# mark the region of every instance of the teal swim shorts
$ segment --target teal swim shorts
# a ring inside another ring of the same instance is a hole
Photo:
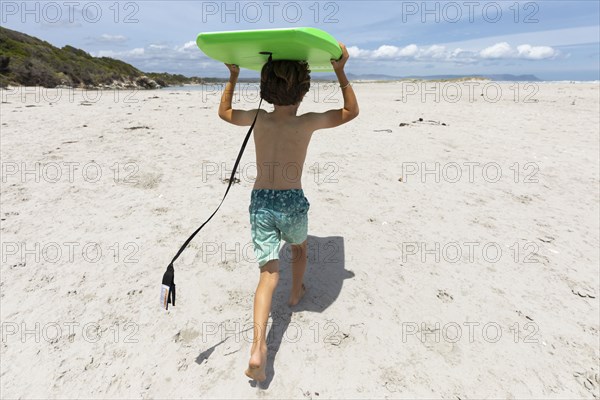
[[[276,190],[272,189],[254,189],[251,193],[251,200],[249,208],[251,228],[251,234],[254,247],[254,253],[260,268],[271,260],[279,259],[279,248],[282,239],[291,244],[301,244],[307,239],[308,219],[307,214],[310,204],[301,189]]]

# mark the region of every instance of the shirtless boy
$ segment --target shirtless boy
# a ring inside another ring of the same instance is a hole
[[[344,67],[349,57],[346,47],[340,43],[343,54],[339,60],[332,60],[331,63],[339,81],[344,101],[344,107],[320,113],[311,112],[297,115],[298,108],[310,85],[310,72],[305,62],[278,60],[265,64],[261,72],[261,98],[275,106],[272,112],[260,110],[255,124],[254,137],[258,175],[253,188],[249,207],[252,239],[260,270],[260,277],[254,300],[254,333],[249,366],[245,372],[247,376],[257,381],[266,380],[265,370],[267,358],[266,329],[273,294],[279,279],[279,246],[282,239],[292,246],[292,286],[288,304],[293,307],[300,301],[306,289],[302,283],[307,261],[307,232],[308,222],[307,213],[310,205],[302,190],[301,177],[308,146],[314,131],[339,126],[357,117],[359,113],[356,97],[344,71]],[[232,97],[239,73],[239,66],[226,64],[230,72],[230,78],[224,90],[218,112],[221,119],[238,126],[251,126],[257,110],[232,110]]]

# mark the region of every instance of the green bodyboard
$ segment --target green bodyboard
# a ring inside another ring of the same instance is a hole
[[[268,54],[260,53],[272,53],[273,60],[285,60],[306,61],[309,65],[311,72],[329,72],[333,71],[330,60],[341,58],[342,51],[337,41],[328,33],[319,29],[307,27],[298,28],[228,31],[220,32],[200,33],[197,37],[196,44],[209,57],[224,63],[233,64],[252,70],[260,71],[268,58]]]

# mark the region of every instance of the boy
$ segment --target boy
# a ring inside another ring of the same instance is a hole
[[[260,277],[254,299],[254,335],[249,366],[244,374],[257,381],[266,380],[265,370],[267,355],[266,332],[273,293],[279,280],[279,266],[278,255],[281,238],[292,245],[292,287],[288,303],[291,307],[296,305],[305,293],[303,278],[307,260],[307,212],[310,205],[303,192],[301,182],[302,170],[312,133],[317,130],[339,126],[355,118],[359,113],[356,97],[345,75],[344,66],[349,57],[346,47],[340,43],[343,54],[339,60],[331,62],[340,84],[344,100],[344,107],[322,113],[308,113],[297,115],[298,108],[310,85],[310,76],[307,64],[303,62],[280,60],[265,64],[261,72],[261,98],[274,105],[274,110],[270,113],[260,109],[255,125],[254,137],[258,175],[251,194],[251,201],[249,209],[254,250],[260,267]],[[219,117],[228,122],[240,126],[250,126],[258,110],[233,110],[231,104],[233,92],[239,73],[239,66],[226,64],[230,72],[230,78],[224,90],[219,108]]]

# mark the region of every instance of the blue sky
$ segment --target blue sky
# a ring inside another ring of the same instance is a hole
[[[310,26],[324,29],[349,47],[351,58],[346,71],[358,74],[377,73],[398,76],[452,74],[533,74],[545,80],[598,80],[600,65],[600,2],[596,0],[584,1],[351,1],[135,1],[66,1],[3,1],[0,5],[2,26],[35,36],[59,47],[69,44],[85,50],[95,56],[109,56],[123,60],[147,72],[166,72],[200,76],[227,76],[227,71],[223,65],[206,57],[195,45],[196,35],[201,32]],[[241,76],[255,76],[254,72],[243,70]]]

